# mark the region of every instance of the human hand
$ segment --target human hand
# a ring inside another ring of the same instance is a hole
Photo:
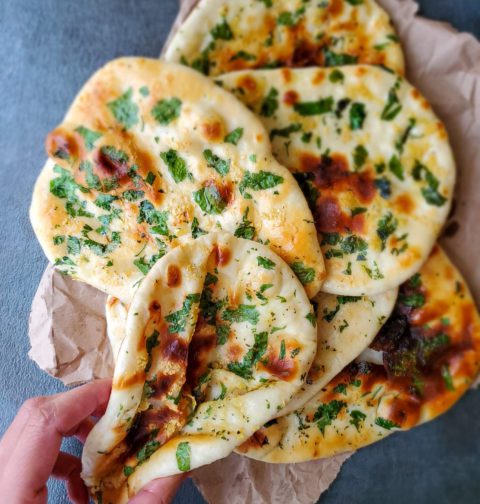
[[[81,462],[79,458],[59,450],[64,437],[76,436],[83,443],[94,424],[93,418],[103,414],[107,405],[111,388],[111,380],[99,380],[66,392],[47,397],[38,397],[30,399],[23,404],[14,420],[0,441],[0,493],[3,502],[14,504],[43,504],[47,502],[47,481],[51,476],[65,481],[69,498],[74,504],[88,504],[88,492],[81,478]],[[185,475],[181,475],[151,481],[128,504],[168,504],[173,498]]]

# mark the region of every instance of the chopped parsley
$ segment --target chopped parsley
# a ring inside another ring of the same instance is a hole
[[[334,103],[333,97],[328,97],[316,101],[306,102],[302,102],[294,104],[294,110],[298,113],[303,116],[308,116],[319,115],[329,113],[333,111]]]
[[[155,209],[152,203],[147,200],[143,200],[139,206],[139,214],[137,218],[137,222],[140,223],[145,222],[152,226],[151,230],[153,233],[160,234],[165,236],[169,235],[167,223],[168,217],[168,211],[160,211]]]
[[[207,149],[202,152],[204,157],[207,162],[207,166],[216,170],[215,171],[222,176],[224,176],[229,173],[230,167],[230,160],[225,160],[214,154],[210,149]]]
[[[143,463],[150,458],[150,457],[160,446],[160,442],[155,440],[150,440],[152,441],[148,441],[136,455],[137,460],[139,464]]]
[[[443,365],[441,368],[441,375],[443,379],[445,386],[448,391],[454,391],[455,389],[449,367],[448,365]]]
[[[244,130],[244,129],[240,127],[233,130],[225,136],[224,141],[224,142],[234,144],[232,145],[237,145],[241,138],[242,138]]]
[[[421,189],[421,193],[428,204],[436,206],[443,206],[447,202],[447,198],[446,198],[438,192],[439,185],[439,181],[426,166],[417,160],[412,171],[413,178],[417,181],[424,181],[427,185]]]
[[[233,309],[226,309],[222,314],[222,318],[224,321],[241,323],[239,322],[247,322],[253,325],[257,324],[259,320],[259,313],[255,305],[250,305],[240,304],[237,308]]]
[[[185,472],[190,470],[191,466],[190,459],[191,455],[191,451],[189,442],[184,441],[177,444],[176,455],[177,466],[180,471]]]
[[[244,175],[239,187],[240,193],[246,198],[251,200],[251,195],[245,192],[245,189],[251,189],[255,191],[269,189],[274,187],[284,182],[283,177],[267,171],[262,171],[255,173],[253,173],[245,170]]]
[[[210,32],[214,40],[232,40],[234,37],[233,33],[226,19],[224,17],[222,21],[223,22],[216,24]]]
[[[151,113],[154,119],[162,125],[166,125],[176,119],[180,116],[182,103],[180,99],[175,97],[170,99],[163,99],[159,100],[153,108]]]
[[[326,67],[337,66],[356,64],[358,61],[358,57],[344,53],[336,53],[327,48],[324,48],[324,63]]]
[[[197,204],[205,213],[210,214],[217,215],[222,213],[226,206],[226,202],[215,185],[209,185],[193,193],[194,200]]]
[[[300,123],[295,123],[286,127],[278,129],[275,128],[271,130],[270,135],[270,140],[273,140],[276,136],[284,138],[289,138],[289,136],[293,133],[301,131],[302,127]]]
[[[336,419],[341,410],[347,405],[344,401],[333,400],[328,403],[322,404],[320,405],[314,415],[313,419],[321,433],[324,435],[326,427],[332,424],[332,421]]]
[[[348,422],[355,427],[357,431],[360,431],[360,428],[362,424],[366,418],[366,414],[358,410],[352,410],[350,413],[351,420]]]
[[[367,159],[369,154],[366,148],[363,145],[359,145],[355,147],[353,154],[354,165],[355,171],[357,171],[361,169],[365,163]]]
[[[208,233],[201,228],[200,228],[198,219],[195,216],[192,221],[191,228],[191,233],[193,238],[195,239],[199,237],[200,236],[207,234]]]
[[[177,333],[182,332],[186,329],[187,318],[189,317],[191,309],[193,305],[200,302],[200,294],[197,293],[193,294],[188,294],[185,299],[183,303],[182,308],[165,316],[165,320],[170,323],[169,328],[168,326],[169,333]]]
[[[275,267],[275,262],[265,257],[259,256],[257,256],[257,260],[258,266],[262,266],[264,268],[268,270],[273,270]]]
[[[380,417],[375,418],[375,424],[387,430],[391,430],[393,428],[399,428],[400,426],[391,420]]]
[[[351,105],[349,116],[350,122],[350,129],[355,130],[362,129],[367,113],[365,109],[365,105],[362,103],[356,102]]]
[[[330,73],[329,78],[330,82],[335,83],[341,82],[342,84],[344,81],[344,75],[340,70],[336,69]]]
[[[249,349],[245,356],[243,358],[241,362],[232,362],[228,364],[228,369],[235,374],[245,379],[252,379],[252,368],[261,358],[266,352],[268,344],[268,332],[262,332],[255,335],[255,341],[253,347]]]
[[[377,228],[376,232],[382,243],[381,248],[382,252],[385,249],[387,240],[396,230],[398,225],[398,221],[390,211],[378,221]]]
[[[389,162],[389,168],[392,173],[400,180],[404,181],[404,170],[399,158],[396,155],[392,156]]]
[[[170,173],[176,183],[182,182],[187,176],[188,172],[186,162],[183,158],[179,156],[177,152],[173,149],[168,149],[170,150],[160,153],[161,158],[167,166]]]
[[[261,105],[260,111],[260,115],[267,117],[272,117],[278,108],[279,104],[278,99],[278,90],[272,86],[269,91],[267,95],[264,99]]]
[[[381,115],[381,119],[385,121],[391,121],[399,114],[402,109],[402,106],[397,95],[397,91],[400,86],[400,80],[397,80],[395,84],[389,91],[388,95],[387,102],[383,110]]]
[[[74,130],[81,135],[84,141],[86,149],[90,152],[94,147],[95,143],[102,135],[102,134],[91,130],[83,126],[79,126]]]
[[[138,116],[139,108],[132,100],[133,89],[129,88],[124,94],[115,100],[107,103],[107,106],[118,122],[124,125],[125,129],[129,129],[138,123]]]
[[[289,265],[302,284],[305,285],[314,281],[315,277],[315,272],[314,268],[305,266],[303,262],[297,261]]]
[[[246,239],[253,240],[256,232],[256,230],[252,223],[248,218],[249,208],[246,208],[242,218],[242,222],[236,229],[233,236]]]

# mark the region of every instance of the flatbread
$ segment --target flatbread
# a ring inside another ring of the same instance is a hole
[[[97,72],[83,87],[61,125],[50,134],[47,140],[47,150],[50,156],[35,186],[30,213],[33,228],[49,260],[64,272],[128,303],[134,288],[159,257],[177,245],[179,239],[186,235],[198,236],[207,231],[222,229],[238,236],[265,242],[288,262],[303,281],[310,297],[318,293],[324,274],[323,260],[309,208],[294,178],[272,158],[269,139],[261,123],[233,97],[196,72],[183,66],[142,58],[123,58],[111,62]]]
[[[447,410],[467,391],[480,369],[480,317],[466,283],[441,248],[437,245],[420,272],[402,286],[394,313],[375,339],[367,352],[340,373],[312,400],[305,407],[277,420],[271,425],[260,430],[249,441],[247,456],[275,463],[298,462],[327,457],[341,452],[353,450],[377,441],[398,430],[406,430],[433,419]]]
[[[373,295],[398,286],[416,272],[427,258],[449,213],[455,181],[455,164],[445,128],[421,94],[406,81],[380,68],[368,66],[351,66],[333,69],[288,69],[238,72],[222,76],[219,83],[232,92],[256,113],[268,129],[276,158],[293,172],[311,205],[328,273],[321,291],[344,295]]]
[[[107,335],[112,351],[113,358],[115,363],[117,362],[121,345],[125,336],[126,322],[128,311],[128,306],[123,303],[117,298],[113,296],[108,296],[105,308],[105,314],[107,330]]]
[[[242,69],[286,67],[326,66],[360,63],[386,66],[400,74],[404,74],[404,58],[399,42],[388,14],[372,0],[331,0],[306,2],[302,0],[201,0],[171,40],[164,55],[165,60],[184,63],[207,75],[214,76]]]
[[[99,501],[122,503],[152,479],[175,474],[202,466],[227,455],[286,405],[300,387],[315,356],[317,344],[312,307],[300,282],[285,262],[264,245],[223,233],[212,233],[194,240],[188,239],[158,261],[137,290],[128,312],[125,338],[121,346],[114,372],[112,392],[106,412],[87,438],[82,458],[84,480]]]

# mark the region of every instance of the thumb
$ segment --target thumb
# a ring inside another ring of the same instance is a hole
[[[128,501],[128,504],[170,504],[182,483],[187,476],[187,474],[179,474],[181,475],[172,476],[153,480],[142,488],[138,493],[138,494]]]

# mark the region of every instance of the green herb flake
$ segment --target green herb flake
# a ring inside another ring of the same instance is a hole
[[[285,341],[283,340],[282,339],[280,347],[279,360],[284,360],[286,356],[286,350]]]
[[[346,407],[346,403],[342,401],[333,400],[328,403],[321,404],[318,408],[314,415],[313,419],[321,433],[324,435],[326,426],[331,425],[343,408]]]
[[[202,152],[204,157],[207,162],[207,166],[216,170],[215,171],[222,176],[224,176],[229,173],[230,167],[230,160],[225,160],[214,154],[210,149],[207,149]]]
[[[351,106],[349,114],[350,124],[350,130],[358,130],[363,128],[363,125],[366,118],[367,114],[364,103],[355,102]]]
[[[136,457],[139,464],[143,463],[150,458],[150,457],[160,446],[160,442],[159,442],[155,440],[151,440],[146,443],[138,453],[137,451]]]
[[[327,97],[317,101],[305,102],[301,102],[294,104],[294,110],[299,114],[303,116],[307,116],[320,115],[332,112],[334,105],[334,101],[333,97]]]
[[[333,391],[336,393],[340,394],[347,395],[346,391],[347,389],[347,385],[344,383],[340,383],[334,387]]]
[[[174,334],[179,333],[185,331],[187,320],[190,314],[193,305],[200,302],[201,295],[197,293],[193,294],[188,294],[185,299],[183,303],[182,308],[165,316],[165,320],[170,324],[168,328],[169,332]]]
[[[424,295],[420,293],[416,293],[408,296],[403,296],[403,295],[399,297],[399,302],[400,302],[406,306],[408,306],[414,308],[420,308],[424,305],[426,300]]]
[[[191,228],[191,233],[193,238],[195,239],[203,235],[207,234],[207,232],[202,229],[199,225],[199,221],[195,216],[192,221]]]
[[[152,173],[150,170],[145,179],[145,182],[150,185],[154,185],[153,184],[156,178],[156,175]]]
[[[447,198],[446,198],[438,192],[439,185],[439,181],[428,168],[417,160],[412,171],[413,178],[417,181],[423,181],[428,185],[420,190],[422,195],[429,205],[442,206],[447,202]]]
[[[326,67],[338,66],[356,64],[358,61],[358,56],[350,55],[346,53],[336,53],[325,47],[323,54],[324,54],[324,63]]]
[[[378,221],[377,228],[376,232],[382,243],[381,248],[382,252],[385,249],[387,240],[396,230],[398,225],[398,221],[390,211]]]
[[[297,261],[289,265],[302,284],[305,285],[314,281],[315,279],[315,272],[314,268],[306,267],[303,262]]]
[[[177,151],[173,149],[168,149],[170,150],[160,153],[160,157],[168,167],[169,172],[173,178],[176,183],[180,183],[187,177],[188,173],[186,161],[181,157],[179,156]]]
[[[278,90],[272,86],[269,91],[267,95],[264,99],[261,105],[260,111],[260,115],[267,117],[272,117],[278,108],[279,104],[278,99]]]
[[[128,201],[133,202],[138,200],[144,197],[145,194],[144,191],[138,190],[127,190],[122,193],[122,197]]]
[[[176,451],[176,456],[177,466],[180,471],[185,472],[190,470],[191,466],[190,458],[191,456],[191,451],[189,442],[183,441],[178,444]]]
[[[353,154],[353,158],[355,171],[357,171],[361,169],[365,163],[367,159],[369,154],[366,148],[362,145],[358,145],[354,150]]]
[[[94,147],[95,143],[98,139],[102,137],[102,134],[95,131],[89,129],[83,126],[79,126],[74,130],[81,135],[84,141],[86,149],[90,152]]]
[[[151,113],[153,117],[156,121],[162,125],[167,125],[171,122],[179,117],[181,112],[182,103],[180,99],[175,97],[170,99],[165,99],[159,100],[153,108]]]
[[[208,214],[216,215],[221,214],[226,207],[227,203],[222,197],[219,191],[215,185],[209,185],[193,193],[194,200],[201,209],[203,211]]]
[[[237,145],[243,135],[244,129],[240,127],[238,127],[226,135],[224,139],[224,142],[229,143],[235,145]]]
[[[149,96],[150,92],[148,87],[146,86],[142,86],[139,90],[140,94],[144,97],[145,97]]]
[[[392,156],[389,162],[389,168],[392,173],[400,180],[404,181],[404,170],[399,158],[396,155]]]
[[[397,95],[397,91],[400,85],[400,81],[398,79],[395,84],[389,91],[386,104],[383,110],[381,115],[381,119],[385,121],[391,121],[402,111],[402,106]]]
[[[333,83],[343,83],[344,81],[344,75],[340,70],[336,69],[335,69],[330,73],[329,78],[330,82]]]
[[[381,417],[377,417],[375,420],[375,424],[387,430],[391,430],[393,428],[399,428],[400,426],[393,421],[389,419],[386,419]]]
[[[243,322],[247,322],[255,326],[258,323],[260,315],[255,305],[250,305],[240,304],[237,308],[233,309],[226,309],[222,314],[222,318],[224,321],[240,323]]]
[[[133,102],[132,97],[133,91],[130,87],[124,94],[115,100],[107,103],[107,106],[118,122],[124,125],[125,129],[129,129],[138,123],[138,115],[139,109],[137,105]]]
[[[250,240],[254,239],[256,232],[256,230],[252,222],[248,218],[249,208],[247,207],[243,215],[241,224],[237,227],[234,233],[234,236]]]
[[[314,327],[316,327],[317,323],[317,319],[315,313],[311,312],[304,317],[311,323],[311,325]]]
[[[289,138],[291,134],[297,132],[301,131],[302,127],[300,123],[295,123],[283,128],[277,129],[275,128],[271,130],[270,135],[270,140],[272,140],[276,137]]]
[[[265,257],[259,256],[257,256],[257,260],[258,266],[262,266],[264,268],[268,270],[273,270],[275,267],[275,262]]]
[[[358,432],[360,431],[361,426],[366,418],[366,414],[358,410],[352,410],[350,413],[351,420],[348,422],[355,427]]]
[[[225,18],[223,18],[222,22],[217,24],[213,28],[210,32],[214,40],[233,40],[234,36],[230,26]]]
[[[245,379],[252,379],[252,369],[265,353],[268,345],[268,332],[262,332],[255,334],[255,341],[253,346],[243,358],[241,362],[233,362],[228,364],[228,369],[235,374]]]
[[[280,184],[284,182],[283,177],[267,171],[262,171],[254,173],[245,170],[244,175],[239,187],[240,193],[247,199],[251,199],[251,195],[245,192],[246,189],[250,189],[256,191],[269,189],[275,187]]]
[[[123,474],[127,477],[128,477],[134,473],[135,468],[130,466],[124,466],[123,470]]]
[[[455,389],[449,367],[448,365],[443,365],[441,368],[441,375],[443,379],[445,386],[448,391],[454,391]]]
[[[71,255],[76,255],[80,254],[81,248],[81,243],[78,237],[68,236],[67,241],[67,253]]]

